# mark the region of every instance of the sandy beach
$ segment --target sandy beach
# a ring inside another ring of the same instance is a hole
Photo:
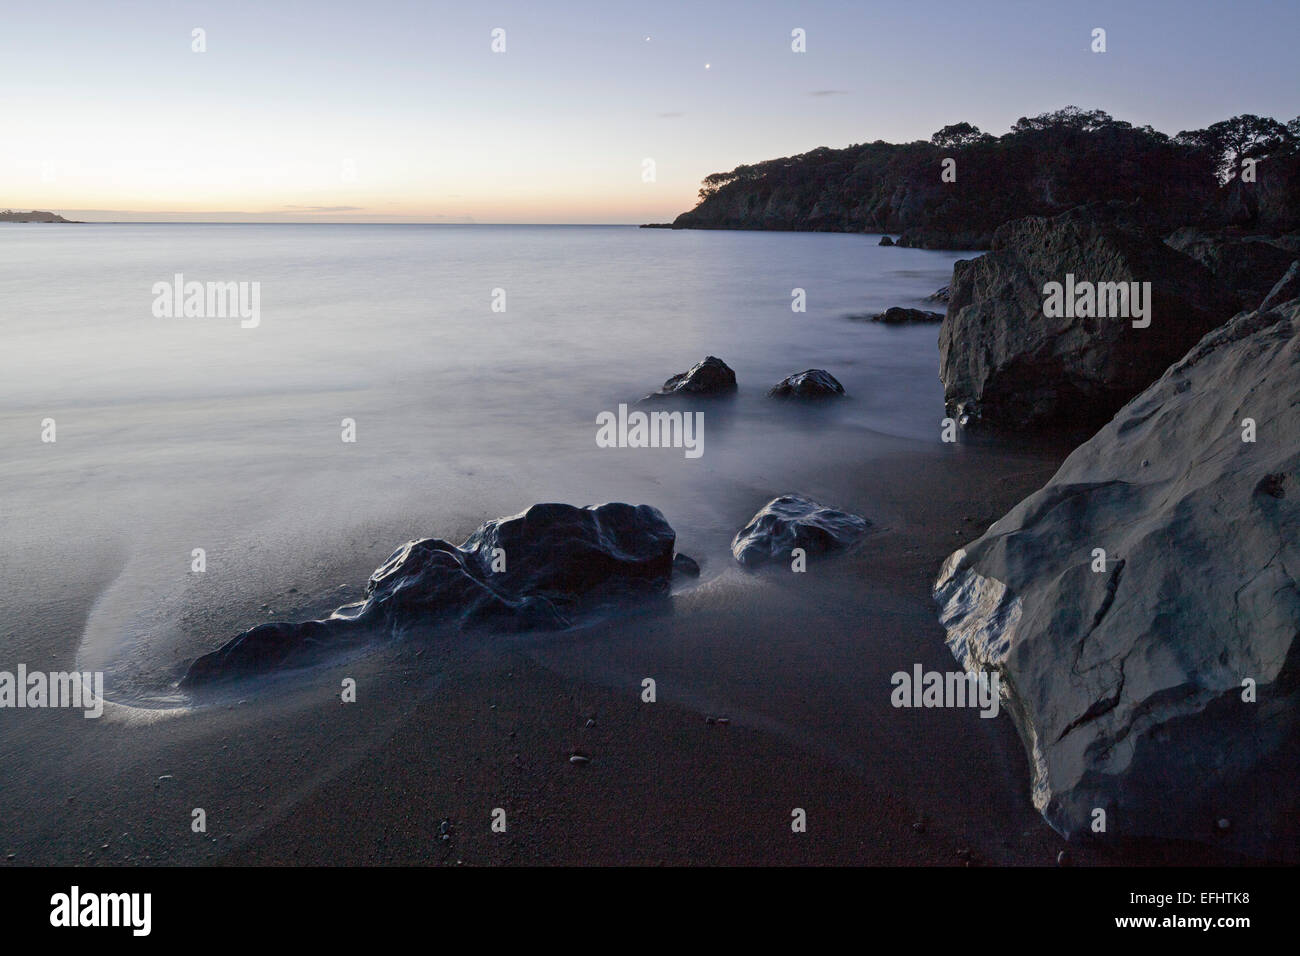
[[[846,462],[833,474],[789,474],[769,492],[800,483],[850,507],[859,499],[877,502],[876,530],[857,551],[796,575],[783,571],[709,573],[717,555],[680,528],[679,549],[706,556],[704,584],[678,589],[668,606],[576,631],[506,637],[457,636],[405,641],[236,691],[235,696],[187,711],[110,707],[99,721],[58,710],[12,712],[4,757],[20,785],[0,790],[0,841],[7,864],[723,864],[1054,865],[1064,843],[1030,806],[1024,754],[1006,713],[987,721],[972,710],[899,710],[889,705],[890,673],[911,667],[952,668],[928,593],[940,560],[1052,474],[1065,449],[1035,452],[976,445],[942,449],[896,440],[896,457]],[[78,590],[35,587],[6,609],[7,636],[29,660],[70,667],[77,636],[98,590],[113,576],[114,554],[90,554],[96,573],[80,575]],[[1216,862],[1213,850],[1164,845],[1115,854],[1070,848],[1075,863]],[[357,703],[341,704],[338,689],[345,676],[357,680]],[[641,702],[642,678],[656,680],[657,702]],[[191,832],[193,808],[206,811],[207,833]],[[793,833],[793,809],[806,810],[807,832]],[[302,589],[328,593],[334,573]],[[496,808],[505,810],[505,833],[490,828]],[[568,762],[575,749],[592,757],[588,765]]]

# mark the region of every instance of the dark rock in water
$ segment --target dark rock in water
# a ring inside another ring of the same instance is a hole
[[[764,506],[732,540],[732,554],[742,565],[755,566],[774,560],[789,560],[792,549],[801,548],[808,554],[831,552],[849,547],[862,538],[870,528],[870,522],[863,517],[824,506],[809,498],[794,494],[787,494],[774,499]]]
[[[416,626],[448,621],[464,628],[480,625],[512,630],[565,628],[574,615],[610,601],[667,594],[673,563],[675,533],[658,510],[650,506],[609,503],[581,508],[565,504],[539,504],[518,515],[487,522],[457,547],[442,539],[428,538],[403,544],[368,580],[366,601],[338,609],[331,618],[319,621],[265,624],[245,632],[192,664],[181,683],[190,686],[307,662],[312,653],[380,629],[396,635]]]
[[[1241,314],[1208,335],[1067,459],[1050,482],[989,528],[983,537],[947,558],[934,589],[950,649],[968,669],[996,671],[1029,757],[1032,801],[1052,826],[1069,838],[1090,836],[1094,807],[1107,810],[1107,837],[1226,840],[1238,851],[1276,857],[1299,854],[1296,771],[1300,762],[1300,494],[1294,493],[1300,455],[1300,298],[1269,311]],[[1221,815],[1235,821],[1231,837],[1213,830]],[[1247,417],[1257,423],[1258,439],[1242,441]]]
[[[1259,306],[1258,311],[1268,311],[1300,296],[1300,261],[1294,261],[1284,275],[1277,282]]]
[[[672,569],[673,573],[691,577],[698,577],[701,572],[700,565],[695,560],[684,554],[678,553],[673,558]]]
[[[769,397],[811,399],[836,397],[845,395],[844,387],[829,372],[819,369],[812,369],[791,375],[768,391]]]
[[[925,227],[916,227],[905,230],[899,237],[895,244],[903,248],[966,250],[984,250],[990,247],[994,233],[992,222],[986,228],[956,229]]]
[[[1253,310],[1295,259],[1294,253],[1262,237],[1237,237],[1205,232],[1192,228],[1182,228],[1164,240],[1171,247],[1197,260],[1210,269],[1220,284],[1237,296],[1239,307]]]
[[[943,313],[900,307],[891,307],[885,311],[872,316],[872,321],[888,324],[940,323],[945,318]]]
[[[885,235],[881,237],[878,245],[883,246],[894,246],[895,244],[893,239],[889,235]]]
[[[926,297],[926,301],[931,301],[947,303],[950,299],[950,286],[945,285],[930,295]]]
[[[671,395],[714,396],[734,393],[737,389],[737,383],[734,371],[721,360],[713,356],[709,356],[686,372],[675,375],[668,379],[660,390],[646,397],[650,399]]]
[[[948,311],[939,335],[941,372],[948,414],[965,424],[981,423],[1001,428],[1098,426],[1147,386],[1205,334],[1238,311],[1239,301],[1222,289],[1208,268],[1153,237],[1132,230],[1130,208],[1099,205],[1076,209],[1051,219],[1032,217],[1004,224],[996,234],[993,253],[955,263]],[[1046,315],[1047,283],[1095,290],[1094,304],[1104,299],[1107,316]],[[1132,290],[1135,281],[1140,295],[1149,281],[1152,301],[1142,303],[1146,316],[1138,320],[1132,301],[1126,309],[1119,296]],[[1147,327],[1134,327],[1134,321],[1150,321]]]

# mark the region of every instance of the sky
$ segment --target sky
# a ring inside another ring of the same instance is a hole
[[[1018,118],[1074,104],[1173,134],[1248,111],[1287,121],[1300,112],[1294,41],[1300,36],[1300,4],[1292,0],[1065,2],[854,0],[850,2],[675,2],[407,2],[403,0],[178,2],[174,0],[6,0],[0,32],[0,208],[47,209],[84,220],[661,223],[694,206],[702,177],[746,163],[854,142],[923,140],[943,125],[964,120],[999,135]],[[1093,28],[1106,30],[1106,53],[1091,51]],[[803,30],[805,52],[792,50],[794,30]],[[503,30],[504,51],[493,51],[493,30]]]

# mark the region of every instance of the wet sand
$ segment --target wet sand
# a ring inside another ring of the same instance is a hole
[[[724,542],[678,527],[679,550],[704,560],[702,582],[681,584],[667,604],[577,631],[517,637],[431,636],[378,647],[368,654],[233,689],[227,696],[188,712],[111,707],[99,721],[65,711],[10,711],[1,757],[9,784],[0,791],[0,849],[8,864],[732,864],[1053,865],[1063,844],[1029,804],[1025,759],[1008,715],[982,720],[974,710],[897,710],[890,705],[890,673],[911,668],[954,670],[928,593],[942,558],[1048,479],[1067,449],[926,446],[897,440],[897,455],[857,460],[848,449],[834,474],[792,463],[782,481],[727,495],[737,528],[770,496],[793,489],[868,513],[877,529],[854,553],[811,564],[803,575],[778,567],[754,575],[727,564]],[[98,592],[112,579],[115,555],[107,549],[78,556],[97,573],[34,587],[4,611],[14,653],[53,669],[72,666],[80,629]],[[1209,851],[1170,846],[1118,854],[1071,847],[1074,863],[1217,862]],[[357,680],[357,703],[338,699],[344,677]],[[656,680],[656,703],[641,700],[645,676]],[[793,810],[806,811],[807,832],[792,832]],[[191,828],[195,807],[206,813],[206,833]],[[303,589],[324,594],[337,571]],[[493,812],[505,810],[505,832],[492,832]],[[568,761],[576,749],[592,758],[586,765]]]

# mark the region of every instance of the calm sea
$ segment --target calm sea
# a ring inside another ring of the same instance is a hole
[[[317,601],[328,588],[355,586],[403,540],[432,534],[457,540],[483,520],[551,499],[581,504],[623,499],[657,505],[678,531],[680,548],[721,569],[738,519],[783,490],[824,491],[849,446],[857,457],[877,443],[936,442],[942,410],[935,325],[894,329],[848,318],[896,305],[913,306],[948,280],[958,254],[879,247],[873,235],[648,231],[629,227],[196,224],[0,225],[0,525],[5,551],[0,592],[15,593],[29,580],[105,578],[80,641],[81,666],[106,668],[119,692],[140,692],[238,628],[290,613],[284,594]],[[734,367],[741,387],[736,400],[706,412],[702,456],[689,460],[680,449],[598,449],[595,416],[641,397],[710,353]],[[234,316],[158,316],[155,287],[179,274],[188,282],[257,283],[257,326]],[[764,392],[785,375],[825,367],[845,385],[849,400],[808,410],[768,400]],[[194,549],[202,549],[206,572],[193,574]],[[807,311],[791,310],[795,289],[803,290]]]

